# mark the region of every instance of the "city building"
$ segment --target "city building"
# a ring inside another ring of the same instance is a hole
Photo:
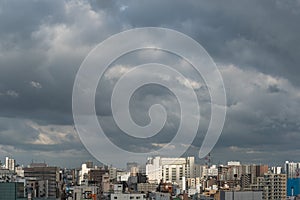
[[[300,194],[300,163],[298,163],[286,161],[285,164],[284,168],[287,178],[287,196],[296,196]]]
[[[111,194],[111,200],[146,200],[146,194],[132,193],[115,193]]]
[[[118,172],[117,168],[111,167],[109,169],[109,176],[110,182],[115,183],[117,182],[117,170]]]
[[[60,179],[59,168],[57,167],[50,167],[46,165],[48,164],[42,163],[33,163],[28,167],[24,168],[24,175],[25,179],[29,181],[26,186],[33,189],[37,189],[39,190],[35,192],[33,193],[39,195],[35,197],[59,197],[61,190],[60,192],[61,184]],[[40,190],[42,188],[46,191],[44,193],[43,190]]]
[[[148,158],[146,166],[146,174],[148,177],[148,181],[151,183],[160,183],[161,179],[164,182],[176,183],[181,186],[183,185],[182,181],[183,177],[188,178],[194,178],[196,175],[195,165],[194,161],[194,157],[180,158],[170,158],[158,157],[158,156],[153,158],[153,157]]]
[[[299,195],[300,191],[300,178],[288,178],[287,181],[287,196],[289,196],[293,197]]]
[[[158,184],[154,183],[138,183],[137,186],[137,191],[141,193],[145,193],[152,192],[156,191],[158,187]]]
[[[0,169],[0,182],[11,182],[14,178],[14,172],[9,170],[10,169]]]
[[[96,186],[92,186],[82,185],[80,186],[75,186],[73,189],[73,195],[72,200],[92,199],[100,199],[97,197],[100,197],[100,192],[98,187]]]
[[[15,171],[17,175],[17,176],[22,177],[24,177],[24,172],[23,167],[19,166],[17,167],[15,167]]]
[[[275,166],[271,167],[271,172],[275,174],[281,174],[282,172],[282,167],[278,166]]]
[[[111,186],[110,182],[109,175],[110,174],[106,173],[102,176],[101,191],[103,193],[109,193],[111,190]]]
[[[153,192],[149,194],[149,200],[170,200],[171,195],[170,194],[170,193],[154,192]]]
[[[103,175],[107,174],[108,176],[109,171],[106,169],[90,169],[88,172],[88,184],[91,184],[100,186],[102,182],[103,176]]]
[[[300,163],[295,162],[291,162],[287,161],[285,163],[284,170],[287,176],[287,178],[298,178],[300,173],[299,168],[300,170]]]
[[[5,168],[11,171],[15,171],[15,169],[16,161],[14,159],[7,157],[5,159]]]
[[[260,191],[220,191],[218,195],[220,195],[215,199],[220,200],[262,200],[262,192]]]
[[[286,179],[286,175],[284,174],[277,174],[267,173],[262,177],[257,177],[257,183],[251,185],[251,189],[255,191],[262,191],[263,193],[263,199],[266,200],[276,200],[280,199],[281,200],[286,199],[287,195],[286,194],[286,188],[287,184]]]
[[[222,165],[218,167],[218,185],[220,188],[224,188],[225,184],[231,189],[235,188],[236,187],[240,187],[245,190],[250,188],[250,184],[255,184],[257,181],[257,177],[263,177],[265,173],[268,173],[268,166],[266,165],[242,165],[238,162],[229,162],[227,166]]]
[[[83,163],[81,167],[81,170],[79,172],[79,185],[87,185],[88,183],[88,174],[91,169],[93,169],[93,164],[90,162],[86,162],[88,163]]]

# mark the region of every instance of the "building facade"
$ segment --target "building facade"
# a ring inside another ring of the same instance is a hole
[[[149,158],[148,159],[146,166],[146,174],[148,177],[148,181],[151,183],[160,183],[161,179],[163,182],[176,183],[181,186],[183,185],[182,181],[183,177],[188,178],[195,178],[196,176],[197,170],[195,166],[194,157],[180,158],[170,158],[156,157],[152,158],[153,157]]]
[[[251,185],[252,190],[258,190],[263,191],[263,199],[266,200],[285,200],[287,196],[286,187],[286,175],[284,174],[277,174],[267,173],[262,177],[258,177],[257,179],[257,183]]]
[[[60,182],[59,167],[50,167],[43,163],[35,163],[33,164],[32,164],[28,167],[24,168],[24,173],[25,179],[32,180],[32,184],[40,184],[44,187],[48,189],[45,192],[45,196],[42,197],[58,197],[60,193],[60,187],[61,189]],[[28,187],[35,186],[33,185],[28,185]]]
[[[15,164],[16,161],[13,159],[8,157],[6,157],[5,162],[5,168],[11,171],[15,171],[15,166],[16,162]]]

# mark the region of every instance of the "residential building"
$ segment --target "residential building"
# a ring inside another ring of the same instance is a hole
[[[254,190],[259,191],[257,190],[263,191],[263,199],[266,200],[285,200],[287,195],[286,194],[286,175],[284,174],[277,174],[267,173],[262,177],[257,177],[257,183],[251,185],[251,189]]]
[[[47,189],[47,191],[45,191],[45,196],[42,197],[58,197],[61,191],[60,192],[61,185],[59,172],[59,168],[57,167],[50,167],[48,166],[44,163],[33,163],[28,167],[24,168],[24,175],[26,180],[29,180],[34,181],[30,184],[38,184],[39,187],[43,186],[43,187]],[[30,185],[33,186],[35,185]]]

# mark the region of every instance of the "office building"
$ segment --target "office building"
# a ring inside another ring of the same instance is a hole
[[[182,181],[183,177],[190,178],[194,178],[196,172],[195,168],[194,157],[180,158],[173,158],[153,157],[155,158],[150,157],[152,158],[148,158],[146,166],[146,174],[150,183],[160,183],[161,179],[164,182],[176,183],[181,186],[182,186]]]
[[[24,168],[24,173],[25,179],[27,179],[31,181],[29,186],[27,182],[28,187],[33,187],[34,189],[37,185],[40,189],[42,185],[44,189],[45,187],[45,193],[41,196],[46,197],[58,197],[60,193],[60,187],[61,189],[60,181],[59,168],[57,167],[50,167],[48,166],[44,163],[33,163],[28,167]],[[41,194],[38,191],[37,194]]]
[[[5,163],[5,168],[11,171],[15,171],[15,164],[16,164],[14,159],[7,157],[6,156]]]

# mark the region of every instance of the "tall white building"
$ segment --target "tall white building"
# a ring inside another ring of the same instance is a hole
[[[148,181],[151,183],[159,183],[162,178],[162,171],[161,158],[159,157],[155,157],[153,158],[151,157],[147,159],[146,168],[146,174],[148,177]]]
[[[11,171],[15,171],[15,160],[11,158],[7,157],[6,156],[5,163],[5,168],[11,170]]]
[[[300,176],[300,163],[298,163],[286,161],[285,164],[285,173],[287,174],[287,178],[299,178]]]
[[[79,184],[82,185],[87,184],[88,180],[88,174],[91,169],[93,169],[93,167],[88,165],[89,164],[85,163],[84,164],[83,163],[80,171],[79,174]]]
[[[180,158],[165,158],[157,156],[158,157],[152,157],[148,158],[146,166],[146,174],[150,183],[159,183],[162,179],[164,183],[165,182],[177,183],[178,185],[182,186],[184,177],[187,178],[194,178],[196,175],[195,165],[194,161],[194,157]]]

